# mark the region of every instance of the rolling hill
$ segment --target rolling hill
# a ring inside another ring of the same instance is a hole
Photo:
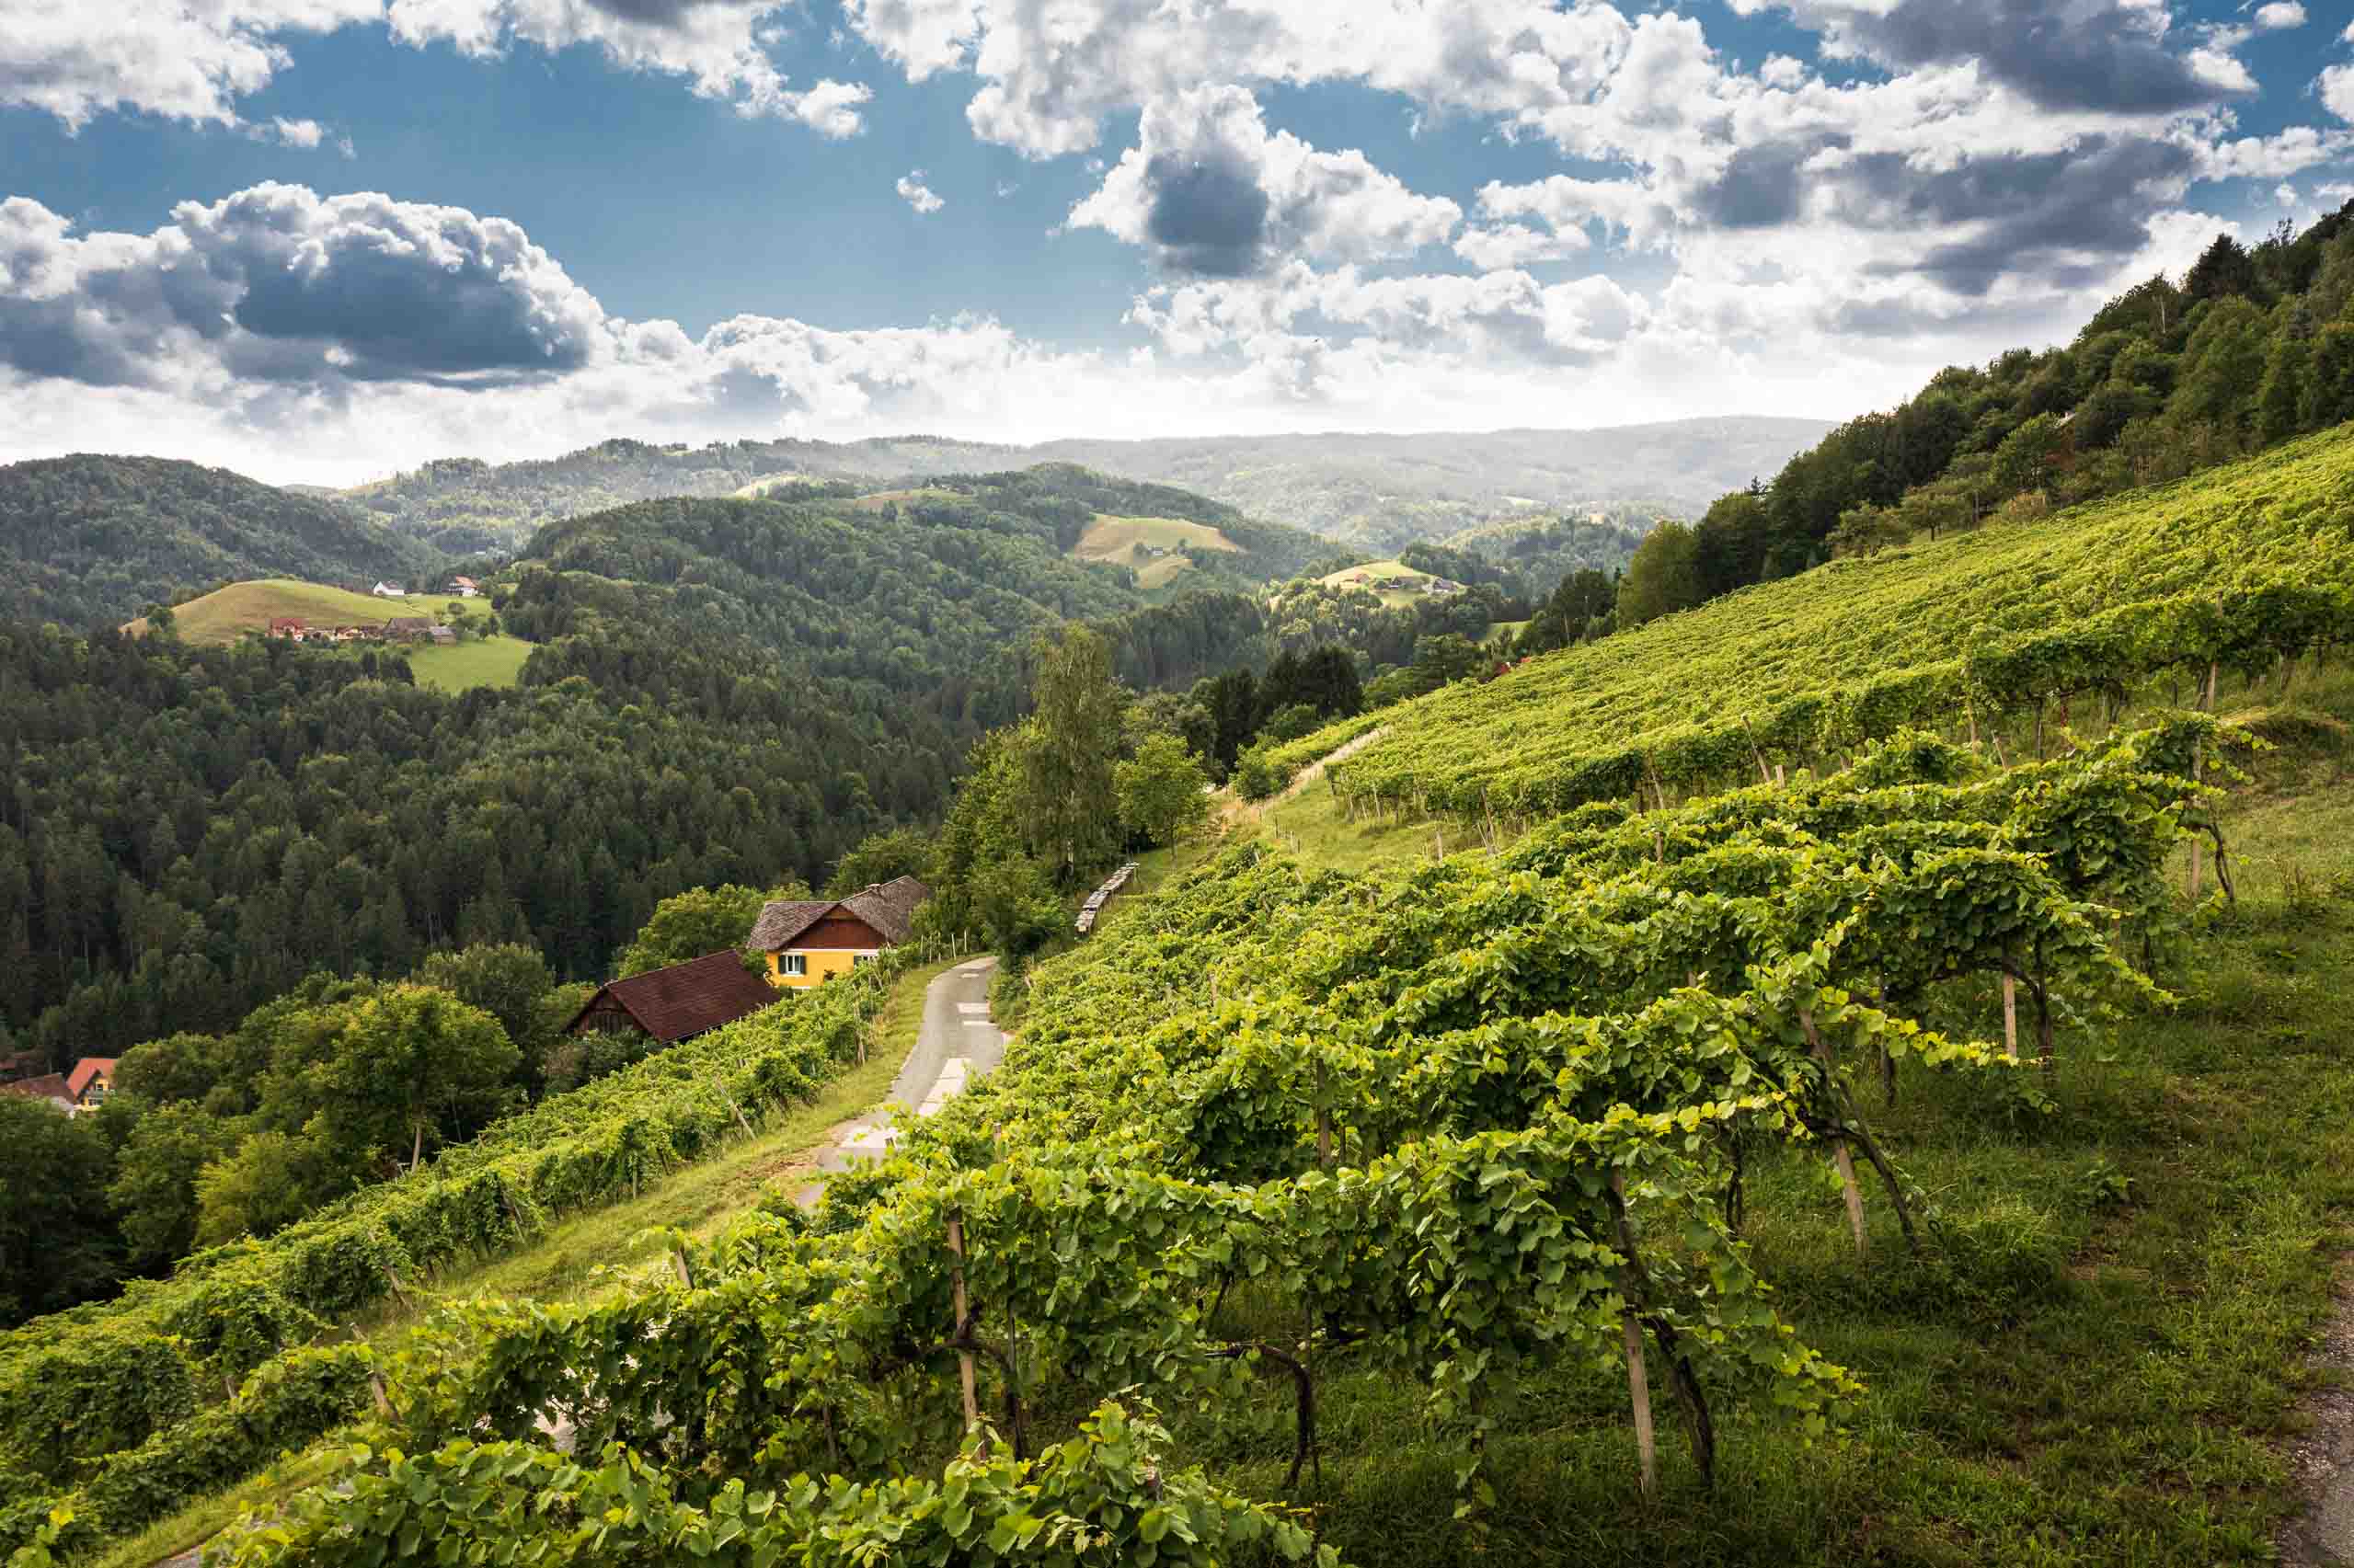
[[[1258,517],[1379,553],[1539,510],[1585,513],[1636,506],[1689,515],[1720,493],[1773,470],[1831,427],[1812,419],[1727,418],[1602,429],[1407,435],[1318,434],[1153,441],[1062,440],[1026,448],[911,436],[838,444],[806,441],[741,441],[692,449],[617,439],[553,459],[495,465],[453,458],[343,493],[346,499],[382,521],[455,553],[518,549],[538,525],[633,501],[672,497],[766,494],[797,483],[856,485],[976,475],[1049,463],[1074,463],[1116,477],[1177,486]]]
[[[1082,560],[1124,566],[1136,573],[1139,587],[1150,590],[1166,586],[1192,565],[1187,550],[1240,554],[1242,549],[1216,527],[1168,518],[1134,518],[1098,513],[1071,549],[1071,554]]]
[[[276,618],[300,618],[312,626],[381,625],[396,616],[422,616],[443,622],[458,612],[487,613],[489,605],[452,596],[416,594],[399,601],[293,579],[277,578],[234,583],[176,607],[173,617],[174,632],[184,642],[205,647],[224,647],[253,632],[264,632]],[[412,646],[402,650],[419,684],[457,693],[483,686],[506,687],[515,685],[533,646],[511,635],[474,637],[452,646]],[[149,624],[144,616],[126,624],[124,630],[144,635]]]
[[[122,622],[145,607],[227,581],[272,577],[362,583],[379,578],[401,580],[434,573],[443,563],[438,551],[341,505],[277,488],[226,471],[167,459],[79,455],[0,466],[0,616],[80,627]]]

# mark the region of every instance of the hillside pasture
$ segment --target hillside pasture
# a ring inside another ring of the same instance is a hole
[[[1424,585],[1435,579],[1430,575],[1411,567],[1394,558],[1349,567],[1320,578],[1325,585],[1337,588],[1356,587],[1375,593],[1386,609],[1407,608],[1419,601],[1427,591]]]
[[[1166,585],[1192,564],[1180,551],[1186,548],[1240,554],[1242,549],[1216,527],[1175,519],[1156,517],[1123,517],[1098,513],[1072,552],[1079,559],[1127,567],[1136,573],[1139,586],[1149,590]],[[1148,551],[1166,552],[1156,555]]]
[[[438,617],[448,596],[413,595],[398,601],[302,580],[280,578],[236,582],[177,607],[173,615],[178,635],[187,643],[226,647],[248,630],[261,632],[276,618],[300,618],[313,625],[382,625],[396,615]],[[124,629],[134,635],[144,635],[148,626],[144,617],[129,623]]]
[[[533,645],[512,636],[499,635],[460,642],[449,647],[425,646],[409,648],[408,658],[417,684],[454,694],[479,687],[508,688],[516,684],[522,668],[533,651]]]

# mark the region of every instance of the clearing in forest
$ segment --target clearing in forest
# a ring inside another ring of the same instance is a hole
[[[1240,547],[1215,527],[1175,519],[1097,514],[1072,552],[1078,559],[1125,566],[1136,572],[1140,588],[1150,589],[1163,586],[1191,565],[1182,547],[1240,554]]]

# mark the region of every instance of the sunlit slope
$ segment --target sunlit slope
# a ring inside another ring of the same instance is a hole
[[[1748,589],[1599,643],[1543,658],[1486,684],[1453,686],[1395,710],[1383,738],[1330,773],[1341,795],[1436,810],[1544,812],[1647,791],[1706,787],[1753,778],[1760,762],[1800,764],[1910,723],[1961,730],[1976,722],[2203,674],[2210,660],[2267,668],[2281,655],[2354,636],[2354,424],[2190,479],[2026,523],[2006,521]]]

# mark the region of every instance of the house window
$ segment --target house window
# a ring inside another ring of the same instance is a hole
[[[807,973],[807,957],[804,954],[794,953],[784,955],[782,960],[782,973],[787,976],[805,977]]]
[[[854,967],[863,966],[869,962],[871,955],[864,954],[855,954],[853,958]]]

